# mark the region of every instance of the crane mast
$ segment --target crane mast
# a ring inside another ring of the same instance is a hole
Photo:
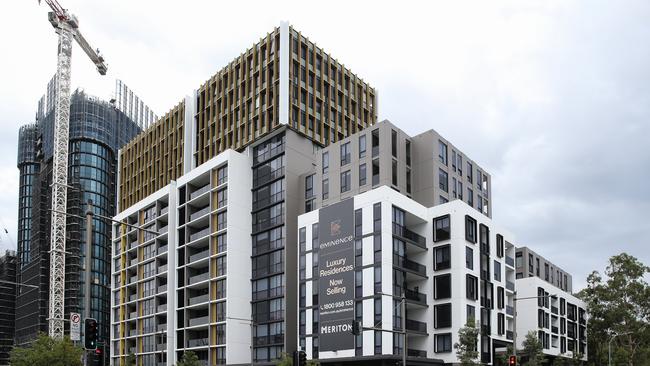
[[[67,202],[69,135],[71,67],[72,40],[75,39],[97,68],[98,72],[102,75],[106,75],[107,67],[98,51],[93,50],[79,31],[77,18],[69,13],[55,0],[44,0],[52,10],[48,15],[49,20],[58,34],[58,49],[54,114],[54,127],[51,223],[49,310],[49,335],[54,338],[63,338],[64,334],[65,265],[66,243],[66,222]],[[87,316],[90,316],[90,309],[85,309]],[[93,253],[86,253],[87,257]]]

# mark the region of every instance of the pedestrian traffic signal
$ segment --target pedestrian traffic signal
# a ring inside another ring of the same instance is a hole
[[[352,324],[352,334],[356,336],[361,334],[360,323],[359,321],[353,320],[351,326]]]
[[[516,356],[512,355],[509,358],[509,366],[516,366]]]
[[[94,353],[92,357],[92,366],[102,366],[103,364],[103,353],[101,348],[97,348]]]
[[[86,349],[93,350],[97,348],[98,331],[97,320],[90,318],[86,318],[85,321],[84,333],[85,347]]]

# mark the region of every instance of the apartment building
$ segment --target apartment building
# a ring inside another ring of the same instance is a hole
[[[192,350],[205,364],[250,363],[251,349],[250,294],[251,253],[250,238],[251,216],[250,183],[252,179],[249,157],[229,149],[119,214],[116,219],[126,224],[113,224],[114,237],[112,258],[111,335],[111,365],[125,364],[128,355],[135,354],[137,365],[174,365],[183,351]]]
[[[300,258],[298,271],[299,285],[299,326],[300,347],[307,352],[307,356],[325,362],[358,362],[392,365],[406,352],[409,360],[424,364],[458,363],[453,344],[458,341],[458,330],[473,318],[481,333],[478,345],[481,363],[493,364],[496,349],[512,344],[514,322],[512,309],[515,286],[514,248],[512,235],[497,225],[489,218],[459,200],[428,207],[386,185],[373,189],[298,217]],[[351,333],[350,323],[354,319],[360,321],[366,329],[356,338]],[[407,334],[407,345],[405,350],[403,336],[389,331],[404,329]],[[403,319],[401,306],[405,306]]]
[[[517,345],[521,348],[527,332],[534,330],[543,347],[543,353],[551,358],[562,357],[566,358],[579,357],[586,362],[588,353],[587,346],[587,313],[585,303],[568,292],[556,286],[537,276],[516,279],[517,298],[527,299],[517,301]]]
[[[562,269],[527,247],[519,247],[516,251],[515,262],[516,260],[516,278],[521,279],[529,277],[537,277],[545,281],[570,294],[572,293],[572,275]]]
[[[433,129],[411,137],[388,120],[384,120],[369,128],[356,133],[336,143],[322,148],[315,162],[315,167],[304,176],[305,198],[305,211],[331,204],[382,185],[386,185],[428,207],[458,199],[463,201],[485,215],[491,218],[491,177],[489,173]]]

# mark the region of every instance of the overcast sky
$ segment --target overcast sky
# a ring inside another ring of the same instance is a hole
[[[80,20],[80,28],[93,47],[100,48],[109,64],[109,75],[101,78],[78,46],[73,49],[73,85],[105,99],[113,94],[115,77],[121,79],[161,116],[190,92],[285,19],[379,91],[379,119],[389,119],[411,135],[434,128],[492,174],[493,218],[516,235],[518,245],[527,246],[574,274],[574,289],[582,286],[589,271],[604,269],[608,257],[626,250],[650,265],[650,1],[439,1],[416,2],[396,1],[246,2],[123,0],[59,0]],[[48,8],[34,0],[6,0],[0,63],[0,224],[10,232],[0,234],[0,249],[15,247],[18,181],[16,154],[18,127],[33,120],[37,102],[55,71],[57,38],[47,19]]]

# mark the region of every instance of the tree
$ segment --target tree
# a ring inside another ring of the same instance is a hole
[[[597,271],[592,272],[587,279],[587,287],[577,295],[586,302],[589,316],[588,337],[589,365],[602,365],[607,364],[608,352],[608,345],[613,336],[617,335],[612,342],[612,362],[618,364],[636,365],[647,364],[650,345],[650,286],[643,278],[650,272],[650,268],[631,255],[624,253],[611,257],[604,273],[604,277]]]
[[[509,357],[514,354],[512,345],[508,345],[506,349],[506,352],[504,353],[495,354],[495,360],[497,365],[508,365],[509,361]]]
[[[30,347],[16,347],[11,353],[10,360],[10,364],[14,366],[82,366],[82,360],[83,350],[79,347],[75,346],[68,337],[58,340],[51,338],[44,334],[39,334],[38,338],[34,341]]]
[[[542,351],[543,349],[541,342],[539,341],[537,333],[535,331],[531,331],[527,333],[522,345],[523,349],[521,353],[522,357],[528,361],[522,364],[526,366],[540,366],[545,362],[545,357]]]
[[[199,359],[198,361],[198,356],[192,351],[187,351],[185,352],[184,352],[182,357],[180,361],[178,361],[177,366],[200,366]]]
[[[481,365],[478,361],[479,353],[477,349],[479,330],[476,326],[474,318],[470,318],[464,327],[460,328],[458,332],[459,338],[459,342],[455,343],[454,346],[458,360],[459,359],[461,366],[468,366]]]

